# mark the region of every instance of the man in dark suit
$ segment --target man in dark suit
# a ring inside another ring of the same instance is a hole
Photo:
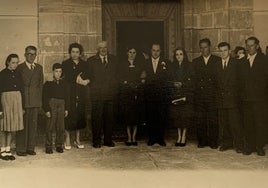
[[[240,120],[241,120],[238,107],[238,93],[237,70],[238,61],[230,56],[230,44],[225,42],[220,42],[218,46],[220,53],[221,59],[218,64],[216,77],[217,79],[217,99],[219,118],[219,125],[220,135],[219,133],[221,144],[220,151],[224,151],[233,147],[234,147],[237,153],[242,153],[243,145],[243,137],[241,124]]]
[[[112,129],[115,122],[114,119],[114,102],[117,92],[118,88],[117,77],[117,62],[116,57],[108,53],[107,42],[103,41],[98,44],[98,53],[88,59],[89,67],[89,73],[91,93],[92,107],[92,123],[93,143],[93,147],[97,148],[101,148],[101,144],[102,128],[104,135],[104,145],[110,147],[116,146],[112,140]]]
[[[160,45],[156,43],[152,45],[151,50],[151,57],[146,61],[145,66],[146,77],[145,88],[144,92],[146,101],[146,113],[148,126],[148,130],[149,138],[148,145],[151,146],[157,143],[162,146],[166,146],[164,139],[165,130],[166,126],[167,114],[167,107],[168,90],[167,83],[169,74],[168,73],[168,69],[169,61],[164,59],[160,56],[161,50]]]
[[[198,58],[193,59],[193,63],[195,71],[195,83],[196,87],[195,92],[195,102],[197,130],[198,143],[198,147],[202,148],[209,145],[212,149],[217,149],[218,145],[217,140],[218,142],[218,121],[217,119],[218,115],[216,101],[216,89],[217,85],[216,78],[216,70],[217,64],[220,62],[220,58],[218,56],[212,55],[210,51],[211,43],[209,39],[206,38],[199,41],[199,45],[201,53],[201,56],[197,57]]]
[[[262,149],[264,148],[267,128],[267,113],[268,91],[268,64],[267,60],[263,54],[259,52],[259,40],[255,37],[250,37],[245,41],[248,54],[248,58],[244,62],[240,64],[239,71],[239,77],[240,95],[242,103],[243,118],[243,122],[245,131],[245,143],[244,154],[249,156],[252,152],[257,151],[258,156],[264,156],[266,152]]]
[[[37,125],[38,112],[41,107],[42,99],[43,74],[43,70],[42,66],[34,62],[37,54],[37,48],[34,46],[27,46],[25,49],[25,54],[26,61],[18,65],[17,69],[20,73],[22,75],[23,87],[24,108],[25,112],[24,117],[24,129],[16,133],[16,152],[18,156],[36,155],[35,148],[36,143],[35,139],[36,135]]]

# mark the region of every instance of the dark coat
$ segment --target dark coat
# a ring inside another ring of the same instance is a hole
[[[220,57],[213,55],[211,55],[207,64],[208,65],[206,65],[202,56],[196,57],[198,58],[193,59],[194,70],[195,74],[195,98],[196,102],[201,101],[205,101],[209,102],[216,103],[216,87],[217,89],[216,73],[217,65],[221,59]]]
[[[116,57],[110,54],[107,55],[108,64],[106,65],[103,64],[99,54],[97,54],[87,59],[89,66],[89,73],[90,83],[91,93],[91,97],[93,101],[104,100],[114,100],[114,99],[118,92],[118,80],[117,61]]]
[[[251,101],[268,102],[268,63],[266,57],[263,55],[258,53],[255,58],[252,67],[250,67],[249,61],[245,59],[245,62],[239,64],[238,74],[239,82],[239,89],[240,97],[242,101]]]
[[[170,75],[168,70],[170,65],[169,61],[162,58],[159,59],[158,65],[156,71],[156,73],[154,73],[153,68],[152,61],[150,57],[149,59],[145,61],[144,69],[146,73],[146,77],[145,88],[144,93],[145,91],[145,97],[146,101],[168,102],[169,96],[169,87],[168,82],[170,79]]]
[[[238,78],[237,73],[238,63],[236,59],[232,58],[230,58],[226,68],[224,70],[222,65],[222,61],[220,60],[218,64],[216,77],[217,79],[217,104],[219,108],[233,108],[238,107],[239,98],[238,97]]]
[[[37,107],[37,108],[42,106],[42,90],[44,78],[43,75],[43,68],[41,65],[37,64],[35,64],[35,68],[32,70],[30,70],[26,64],[26,62],[25,62],[18,65],[17,70],[21,75],[23,83],[23,89],[24,107],[27,108]]]

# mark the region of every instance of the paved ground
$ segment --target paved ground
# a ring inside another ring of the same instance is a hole
[[[231,150],[222,152],[208,148],[198,149],[195,142],[189,142],[185,148],[180,148],[174,147],[172,141],[167,141],[167,147],[161,147],[157,145],[150,147],[147,146],[145,141],[141,141],[138,146],[126,147],[123,142],[116,142],[116,147],[113,148],[103,147],[97,150],[84,141],[85,149],[80,149],[74,148],[61,154],[55,152],[51,155],[45,154],[43,147],[37,146],[37,156],[17,157],[16,161],[0,161],[0,182],[7,187],[48,187],[49,181],[54,182],[49,186],[62,187],[80,187],[92,187],[89,185],[99,185],[96,187],[114,187],[138,187],[173,187],[181,185],[185,187],[238,187],[243,186],[243,188],[253,186],[250,184],[257,183],[259,187],[268,183],[268,155],[264,157],[259,157],[255,153],[249,156],[238,154]],[[14,178],[17,181],[10,181]],[[268,146],[266,150],[268,154]]]

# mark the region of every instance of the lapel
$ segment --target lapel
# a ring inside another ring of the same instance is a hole
[[[234,63],[231,57],[230,56],[229,61],[225,69],[224,71],[223,69],[224,79],[224,84],[226,85],[228,82],[230,80],[233,67],[233,63]]]

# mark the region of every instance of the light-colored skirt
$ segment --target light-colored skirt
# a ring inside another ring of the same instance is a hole
[[[23,125],[23,116],[22,99],[20,91],[10,91],[8,92],[3,92],[1,96],[1,101],[3,112],[3,118],[1,119],[0,128],[1,131],[6,131],[11,132],[21,130],[24,128]]]

